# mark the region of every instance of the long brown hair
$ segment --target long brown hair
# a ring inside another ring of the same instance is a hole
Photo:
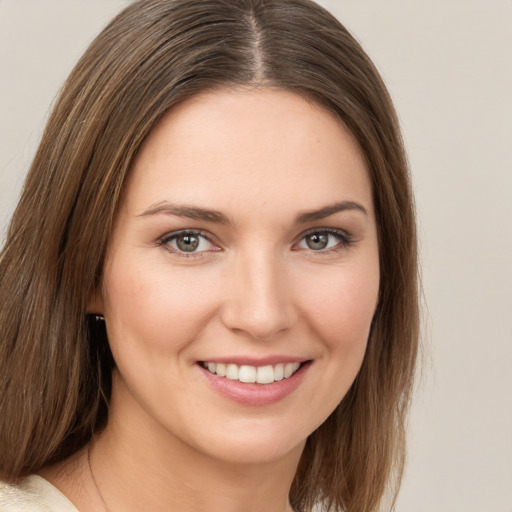
[[[0,258],[0,478],[13,481],[77,451],[90,440],[93,432],[107,420],[112,362],[104,332],[86,318],[86,304],[101,281],[104,256],[119,198],[133,159],[148,133],[170,108],[201,91],[234,86],[275,87],[296,92],[334,112],[357,139],[366,158],[372,183],[378,229],[381,274],[380,296],[363,365],[351,389],[329,419],[309,437],[291,491],[290,500],[297,510],[310,511],[315,503],[321,503],[328,509],[349,512],[375,511],[390,481],[399,484],[405,453],[404,423],[410,397],[418,342],[418,304],[415,217],[407,163],[393,106],[379,74],[358,43],[334,17],[310,0],[141,0],[124,9],[95,39],[68,78],[53,111],[28,176]]]

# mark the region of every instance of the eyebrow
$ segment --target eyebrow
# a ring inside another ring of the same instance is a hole
[[[142,217],[160,214],[170,215],[226,225],[232,224],[230,219],[220,211],[188,205],[174,204],[164,201],[151,206],[138,216]],[[297,215],[294,221],[294,225],[298,225],[326,218],[339,212],[348,211],[358,211],[368,216],[367,211],[363,205],[354,201],[342,201],[324,207],[317,210],[306,211]]]
[[[327,206],[317,210],[307,211],[298,215],[295,220],[295,224],[302,224],[326,218],[336,213],[346,211],[358,211],[362,213],[366,216],[368,216],[368,212],[362,204],[354,201],[342,201]]]
[[[219,211],[187,205],[181,205],[173,204],[166,201],[151,206],[141,214],[140,213],[139,217],[161,214],[171,215],[180,217],[184,217],[196,220],[201,220],[221,224],[229,224],[231,223],[228,217]]]

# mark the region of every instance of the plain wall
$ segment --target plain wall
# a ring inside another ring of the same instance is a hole
[[[401,119],[415,183],[421,237],[425,300],[425,335],[427,354],[411,418],[409,460],[396,512],[512,512],[512,182],[512,2],[508,0],[385,0],[326,0],[322,2],[355,34],[377,65],[389,87]],[[2,239],[53,99],[74,63],[98,30],[128,1],[118,0],[0,0],[0,234]]]
[[[430,351],[424,367],[424,380],[418,392],[411,420],[409,462],[397,508],[398,512],[512,512],[512,89],[512,2],[504,0],[425,1],[417,0],[330,1],[324,2],[356,35],[380,69],[395,101],[402,124],[415,184],[421,236],[425,298],[426,338]]]

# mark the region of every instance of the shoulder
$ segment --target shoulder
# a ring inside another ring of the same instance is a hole
[[[43,478],[37,475],[31,475],[15,485],[0,481],[0,512],[78,512],[69,500],[56,488]]]

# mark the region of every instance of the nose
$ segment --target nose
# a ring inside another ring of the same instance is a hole
[[[230,269],[229,288],[225,292],[225,299],[221,315],[224,325],[231,330],[258,340],[268,340],[292,327],[297,320],[297,312],[293,302],[293,295],[289,276],[285,264],[279,256],[262,252],[240,255]]]

